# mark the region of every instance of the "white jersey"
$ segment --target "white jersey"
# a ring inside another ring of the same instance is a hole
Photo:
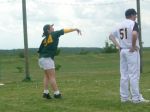
[[[118,39],[119,41],[120,47],[124,49],[130,49],[132,46],[132,32],[135,31],[140,32],[138,30],[138,26],[136,22],[129,19],[127,19],[123,21],[112,33],[112,35]],[[136,46],[139,48],[140,48],[139,45],[139,39],[137,38],[136,42]]]

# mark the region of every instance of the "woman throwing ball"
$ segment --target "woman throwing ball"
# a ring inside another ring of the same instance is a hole
[[[54,31],[53,24],[52,25],[48,24],[43,27],[43,33],[42,37],[44,37],[44,39],[42,41],[38,51],[39,55],[39,64],[40,68],[42,68],[43,69],[45,74],[44,77],[44,87],[43,98],[50,99],[52,98],[49,93],[49,91],[48,86],[50,82],[50,85],[54,93],[54,98],[61,98],[62,96],[59,90],[56,82],[55,71],[55,66],[54,59],[57,49],[59,41],[59,38],[60,36],[66,34],[64,33],[68,33],[72,32],[77,31],[78,34],[81,35],[81,31],[78,29],[77,28],[73,29],[63,29],[56,31]]]

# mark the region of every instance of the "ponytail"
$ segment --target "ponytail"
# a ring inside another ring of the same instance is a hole
[[[42,37],[44,37],[48,36],[49,32],[48,34],[48,31],[44,31],[46,32],[43,32]]]

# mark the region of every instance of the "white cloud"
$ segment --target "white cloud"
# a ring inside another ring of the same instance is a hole
[[[113,28],[116,24],[124,19],[124,11],[128,8],[132,8],[130,7],[136,8],[135,0],[97,0],[54,0],[26,0],[27,6],[28,31],[28,37],[29,47],[38,47],[42,39],[41,34],[42,36],[42,29],[44,24],[51,23],[55,23],[55,29],[68,28],[73,27],[77,27],[81,29],[83,33],[82,37],[79,37],[75,32],[73,33],[67,34],[60,38],[60,42],[59,46],[68,47],[103,47],[105,40],[107,40],[109,33]],[[0,44],[0,49],[6,49],[23,48],[23,44],[22,15],[22,7],[21,0],[9,0],[10,2],[2,0],[6,2],[0,2],[0,21],[1,19],[0,28],[1,39]],[[149,46],[150,39],[148,38],[150,26],[149,20],[150,20],[149,6],[149,2],[141,1],[142,31],[144,46]]]

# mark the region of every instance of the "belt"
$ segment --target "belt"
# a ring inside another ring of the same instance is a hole
[[[124,48],[120,47],[120,50],[125,49],[131,49],[129,48]]]
[[[125,49],[131,49],[129,48],[124,48],[120,47],[120,50]],[[138,46],[137,49],[138,50],[139,50]]]

